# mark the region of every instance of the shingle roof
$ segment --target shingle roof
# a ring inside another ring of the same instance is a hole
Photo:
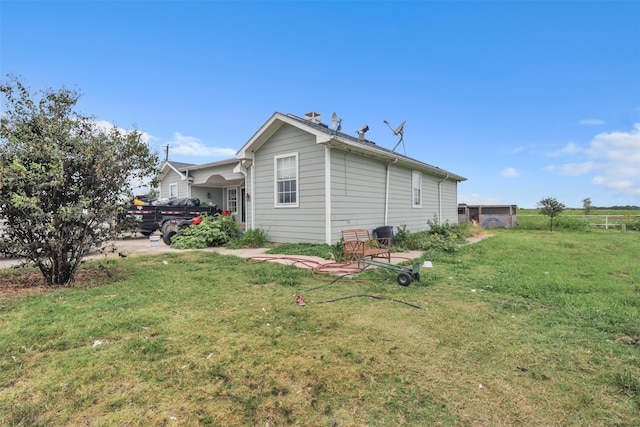
[[[186,168],[192,166],[196,166],[195,164],[179,162],[171,161],[166,162],[168,163],[176,169],[181,170],[179,169]]]
[[[388,149],[379,145],[372,141],[366,139],[360,140],[356,137],[329,128],[328,125],[321,123],[315,123],[310,120],[298,117],[292,114],[287,114],[287,116],[308,126],[321,131],[329,135],[338,137],[349,142],[362,145],[379,151],[387,155],[406,159],[415,162],[421,163],[431,169],[442,171],[444,173],[451,174],[451,173],[436,166],[431,165],[421,161]],[[457,178],[461,180],[465,180],[467,179],[456,174],[452,174]]]

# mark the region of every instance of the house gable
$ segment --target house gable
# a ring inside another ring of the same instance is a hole
[[[257,227],[264,228],[272,240],[280,242],[325,242],[325,213],[324,196],[325,192],[324,179],[324,146],[316,144],[316,136],[298,127],[283,123],[260,148],[252,152],[255,175],[255,188],[251,191],[255,217],[254,222]],[[298,174],[295,178],[296,203],[279,204],[277,198],[276,174],[275,165],[278,158],[295,158]]]
[[[276,112],[271,116],[242,148],[238,152],[236,157],[238,160],[253,159],[254,153],[258,150],[285,124],[298,128],[314,136],[315,138],[315,143],[325,143],[330,141],[330,134],[312,125],[312,122],[306,123],[297,117],[290,115],[286,115]]]

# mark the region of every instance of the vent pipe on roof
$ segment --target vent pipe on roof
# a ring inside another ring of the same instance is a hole
[[[310,113],[306,113],[304,116],[305,119],[317,124],[319,124],[321,123],[321,119],[322,117],[320,113],[314,112],[308,112]]]
[[[356,131],[358,135],[358,140],[359,142],[363,142],[364,140],[364,136],[365,134],[369,129],[368,125],[366,125]]]

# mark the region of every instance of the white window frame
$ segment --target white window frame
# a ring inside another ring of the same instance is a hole
[[[232,188],[227,188],[227,201],[226,199],[227,210],[237,213],[238,211],[238,189],[239,188],[236,187]],[[231,196],[233,192],[235,194],[235,198],[233,199],[232,200]],[[235,210],[233,205],[233,204],[235,204]]]
[[[176,197],[178,197],[178,184],[176,183],[170,183],[169,186],[169,198]]]
[[[300,181],[299,174],[299,161],[298,152],[290,153],[274,156],[274,207],[283,208],[294,208],[299,207],[300,190],[299,181]],[[293,179],[289,179],[287,180],[295,182],[295,191],[290,193],[295,194],[295,202],[284,203],[286,202],[280,202],[279,186],[278,185],[280,181],[285,181],[285,177],[279,179],[278,162],[283,159],[291,158],[294,163],[293,167],[295,175]]]
[[[422,200],[423,196],[422,187],[422,173],[418,171],[412,171],[411,177],[412,187],[411,195],[412,205],[413,208],[422,208]]]

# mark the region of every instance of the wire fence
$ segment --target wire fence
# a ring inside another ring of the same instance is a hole
[[[621,231],[634,230],[640,230],[640,215],[562,215],[554,218],[554,224],[560,225],[576,224],[586,224],[592,227],[606,229],[620,229]],[[533,227],[537,228],[541,226],[548,225],[549,221],[549,217],[540,214],[536,215],[524,215],[518,214],[518,225],[524,228]]]

